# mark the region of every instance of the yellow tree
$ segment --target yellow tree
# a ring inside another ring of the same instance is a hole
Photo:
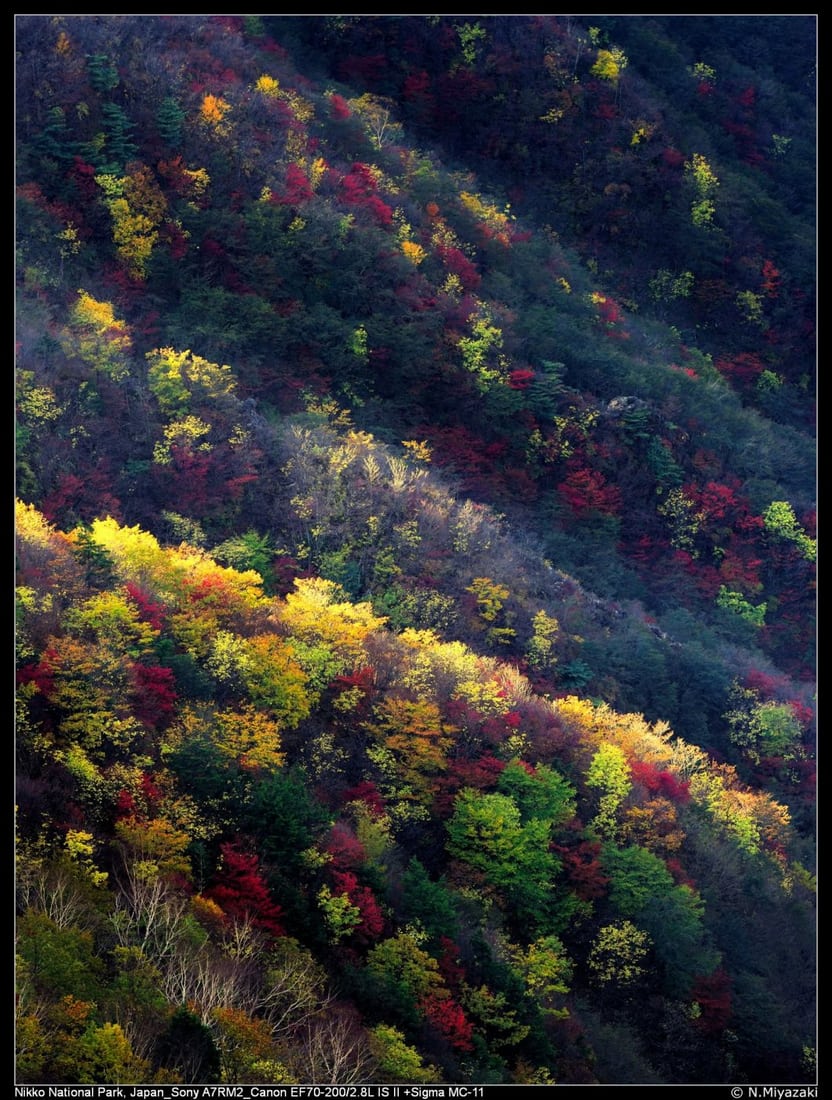
[[[642,804],[629,807],[624,813],[621,825],[622,840],[629,844],[635,844],[664,857],[680,849],[685,839],[685,833],[679,825],[676,808],[669,799],[662,797],[654,797]]]
[[[538,938],[526,948],[511,944],[507,944],[507,952],[512,968],[521,978],[525,987],[526,997],[541,1007],[542,1011],[551,1017],[562,1018],[568,1016],[568,1011],[560,1002],[569,991],[569,985],[572,975],[572,964],[561,941],[554,934]]]
[[[116,574],[124,583],[137,585],[171,610],[170,625],[176,639],[193,656],[205,658],[210,652],[220,630],[254,630],[272,604],[263,594],[262,577],[254,570],[241,571],[219,565],[205,552],[186,544],[173,548],[162,548],[154,536],[138,527],[126,527],[109,517],[93,521],[91,532],[94,543],[109,553]]]
[[[144,727],[129,712],[128,699],[133,686],[132,673],[133,662],[128,656],[110,645],[80,639],[67,635],[50,639],[48,643],[54,686],[49,699],[57,709],[59,740],[65,744],[79,744],[91,758],[99,762],[130,753],[146,734]]]
[[[320,578],[295,580],[295,591],[287,595],[284,605],[277,610],[276,616],[281,627],[291,638],[299,659],[303,662],[303,653],[320,646],[334,657],[333,676],[346,670],[354,671],[368,664],[368,656],[365,643],[369,635],[383,627],[387,619],[375,615],[370,603],[353,604],[345,600],[343,590],[334,582]]]
[[[466,590],[474,595],[479,616],[486,626],[486,637],[491,644],[510,644],[516,635],[516,631],[506,624],[510,618],[504,611],[504,605],[510,594],[509,588],[486,577],[475,577]]]
[[[220,1055],[222,1079],[226,1083],[252,1082],[283,1083],[294,1080],[285,1066],[277,1057],[272,1041],[271,1029],[267,1022],[235,1007],[224,1006],[213,1008],[211,1015],[212,1030]]]
[[[280,726],[273,717],[246,702],[235,708],[219,708],[213,704],[195,704],[184,707],[166,736],[165,746],[168,751],[175,751],[188,742],[200,738],[207,738],[226,761],[233,761],[245,768],[271,770],[282,767],[285,758],[281,748]]]
[[[596,60],[591,69],[592,74],[601,79],[617,85],[622,71],[628,66],[628,58],[619,47],[613,46],[609,49],[598,49]]]
[[[427,701],[415,701],[389,696],[380,705],[370,728],[396,761],[399,784],[397,792],[398,796],[426,803],[432,802],[435,777],[446,768],[446,753],[452,742],[454,728],[444,723],[437,704]]]
[[[225,138],[231,134],[231,122],[229,116],[231,112],[231,105],[223,98],[208,92],[203,98],[200,108],[200,120],[206,127],[218,137]]]
[[[94,299],[86,290],[80,289],[77,298],[70,311],[70,324],[62,333],[60,338],[62,346],[68,355],[75,355],[116,382],[123,380],[129,373],[129,355],[132,345],[128,327],[124,322],[116,319],[112,304]]]
[[[189,411],[191,401],[195,399],[201,403],[221,404],[235,394],[236,380],[229,366],[212,363],[188,350],[178,351],[171,347],[162,347],[147,353],[149,387],[165,412],[178,414]]]
[[[621,987],[631,985],[646,972],[646,962],[653,942],[647,933],[628,920],[621,920],[600,928],[591,947],[587,961],[593,982],[603,986],[612,983]]]
[[[145,279],[151,254],[159,236],[159,228],[163,221],[167,207],[167,202],[150,168],[138,162],[131,162],[125,176],[121,178],[105,174],[96,176],[96,181],[102,189],[113,223],[113,238],[117,252],[129,274],[140,282]]]
[[[691,206],[691,217],[694,225],[701,228],[708,228],[712,222],[715,211],[715,204],[712,197],[719,184],[719,180],[704,155],[699,153],[694,153],[690,161],[686,162],[684,167],[688,177],[692,182],[695,196]]]
[[[275,634],[258,634],[247,641],[248,660],[242,672],[248,692],[254,704],[267,709],[277,721],[284,723],[289,728],[293,728],[309,714],[314,698],[307,688],[307,677],[294,657],[293,649]]]

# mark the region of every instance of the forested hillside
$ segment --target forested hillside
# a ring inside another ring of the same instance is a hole
[[[25,16],[16,17],[17,1077],[19,1083],[807,1083],[815,1080],[815,86],[815,17]]]

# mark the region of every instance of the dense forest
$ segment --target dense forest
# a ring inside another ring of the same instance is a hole
[[[816,16],[26,16],[16,16],[15,941],[17,1083],[806,1084],[815,1082]]]

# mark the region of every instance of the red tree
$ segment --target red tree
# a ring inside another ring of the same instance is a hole
[[[421,1006],[427,1020],[455,1049],[463,1051],[472,1051],[473,1025],[466,1017],[462,1007],[450,998],[443,998],[433,995],[422,1001]]]
[[[256,855],[243,852],[232,843],[226,843],[221,846],[222,863],[217,875],[217,882],[204,895],[217,903],[228,917],[247,918],[274,938],[285,935],[281,907],[272,900]]]
[[[731,979],[724,969],[720,968],[711,975],[697,978],[693,990],[693,1000],[700,1005],[701,1013],[696,1023],[701,1030],[711,1033],[722,1031],[727,1025],[732,1015]]]
[[[643,786],[652,794],[658,794],[678,803],[685,803],[690,800],[689,783],[681,780],[671,772],[657,769],[653,764],[646,761],[633,761],[630,765],[631,774],[634,782]]]
[[[368,887],[359,884],[357,877],[349,871],[332,873],[335,894],[345,896],[349,899],[350,903],[358,908],[362,921],[353,929],[353,935],[361,941],[366,943],[378,938],[385,929],[385,918],[373,893]]]
[[[175,677],[171,669],[163,666],[136,664],[133,669],[134,687],[131,703],[134,714],[143,724],[159,729],[165,726],[174,715],[177,696],[174,685]]]

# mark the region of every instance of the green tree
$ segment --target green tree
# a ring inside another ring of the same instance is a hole
[[[391,1025],[381,1023],[370,1029],[369,1034],[370,1048],[377,1067],[373,1080],[395,1083],[399,1082],[428,1083],[437,1082],[441,1080],[438,1070],[434,1066],[424,1064],[422,1056],[417,1050],[407,1044],[403,1033]]]
[[[551,915],[555,900],[552,887],[560,867],[559,861],[550,850],[550,822],[533,816],[524,825],[518,805],[509,796],[499,793],[487,793],[467,788],[457,795],[453,815],[447,824],[448,850],[451,855],[479,871],[486,881],[497,889],[513,907],[519,920],[534,927],[545,923]]]
[[[138,947],[116,946],[112,953],[114,976],[108,986],[103,1006],[108,1016],[121,1027],[127,1040],[135,1050],[147,1050],[167,1028],[170,1017],[170,1007],[162,989],[162,974]]]
[[[685,884],[672,887],[669,893],[652,897],[642,911],[639,920],[654,941],[656,955],[663,967],[665,988],[670,996],[682,998],[688,995],[697,976],[711,974],[719,965],[720,955],[711,942],[711,938],[704,925],[705,904],[698,891]]]
[[[721,585],[716,598],[716,606],[755,628],[762,628],[765,624],[765,617],[768,605],[766,600],[754,606],[739,592],[728,589],[726,585]]]
[[[105,54],[89,54],[86,58],[87,66],[90,82],[95,90],[101,95],[105,95],[112,91],[119,83],[118,69],[112,59]]]
[[[413,930],[406,929],[374,946],[367,956],[367,968],[370,973],[381,979],[386,985],[394,987],[404,993],[416,1005],[430,996],[448,997],[448,993],[437,962],[421,945],[422,937]]]
[[[139,1084],[154,1079],[147,1060],[137,1057],[121,1026],[115,1023],[106,1022],[100,1025],[88,1028],[74,1045],[73,1060],[75,1067],[75,1076],[64,1078],[82,1083],[98,1084],[103,1081],[128,1084]]]
[[[69,996],[86,1001],[97,1001],[101,994],[104,971],[103,961],[97,953],[92,933],[72,926],[62,928],[42,912],[30,910],[21,916],[17,924],[18,953],[27,965],[29,978],[34,988],[50,998]]]
[[[118,104],[107,102],[102,108],[107,141],[105,147],[108,159],[106,164],[101,166],[101,172],[118,174],[124,169],[125,165],[135,157],[138,148],[131,138],[131,132],[134,128],[134,124]]]
[[[66,114],[63,108],[59,106],[53,106],[48,112],[42,128],[34,143],[35,148],[41,155],[63,163],[71,161],[75,153],[75,143],[69,140],[70,131],[67,125]]]
[[[512,798],[505,794],[485,793],[466,787],[459,794],[455,802],[453,815],[447,824],[449,852],[483,873],[498,885],[512,881],[516,873],[515,857],[521,841],[522,827],[520,811]]]
[[[616,816],[618,809],[632,787],[629,766],[625,755],[621,747],[604,741],[594,755],[588,771],[586,781],[588,786],[600,789],[602,793],[597,814],[592,822],[592,826],[602,837],[609,838],[614,837],[618,831]]]
[[[513,1004],[508,995],[502,990],[495,990],[483,984],[476,987],[463,983],[460,999],[465,1012],[485,1036],[489,1047],[499,1050],[516,1046],[529,1035],[530,1025],[521,1019],[518,1004]]]
[[[472,68],[476,63],[479,55],[487,40],[487,31],[478,23],[465,23],[454,25],[460,41],[462,55],[466,65]]]
[[[709,942],[703,923],[704,903],[697,891],[687,885],[676,885],[664,861],[640,846],[618,848],[611,844],[604,844],[600,863],[610,878],[609,901],[623,918],[636,922],[652,937],[656,955],[662,964],[665,987],[670,996],[678,997],[687,994],[695,975],[712,973],[720,959]]]
[[[620,848],[611,843],[605,843],[602,849],[601,861],[604,872],[610,877],[609,896],[610,902],[623,918],[637,919],[649,902],[654,898],[668,895],[674,886],[674,881],[664,861],[646,849],[636,845]]]
[[[244,533],[226,540],[213,548],[212,555],[221,562],[240,571],[255,570],[263,580],[263,586],[265,594],[274,594],[275,578],[272,566],[276,553],[270,534],[261,535],[252,528]]]
[[[745,756],[758,765],[762,757],[778,757],[786,759],[794,759],[802,754],[802,730],[791,706],[771,700],[764,702],[760,700],[756,692],[742,688],[736,681],[732,686],[731,697],[732,707],[723,716],[729,727],[729,739],[739,747]]]
[[[220,1081],[220,1056],[210,1030],[188,1007],[182,1005],[172,1014],[167,1028],[156,1043],[155,1054],[158,1064],[173,1073],[178,1073],[185,1082],[216,1083]]]
[[[452,894],[443,877],[436,881],[431,879],[424,865],[414,857],[409,863],[402,876],[402,903],[407,921],[418,923],[427,933],[432,944],[438,945],[443,936],[454,940],[458,932],[458,918]]]
[[[317,904],[323,915],[330,940],[334,943],[350,935],[362,920],[360,908],[351,902],[347,893],[334,894],[325,883],[319,889],[317,895]]]
[[[319,923],[313,892],[311,899],[308,884],[310,873],[308,855],[332,823],[331,814],[313,797],[305,772],[296,765],[274,773],[254,786],[240,816],[245,829],[258,840],[258,849],[263,853],[263,861],[269,868],[269,883],[294,927],[308,929]]]
[[[167,96],[162,102],[156,113],[156,123],[159,134],[165,144],[172,147],[178,146],[182,138],[182,129],[186,116],[185,112],[174,97]]]
[[[576,814],[575,788],[559,773],[545,764],[539,764],[532,769],[516,759],[505,766],[498,779],[497,786],[498,791],[511,797],[518,807],[524,823],[534,818],[546,820],[553,829],[566,823]]]

